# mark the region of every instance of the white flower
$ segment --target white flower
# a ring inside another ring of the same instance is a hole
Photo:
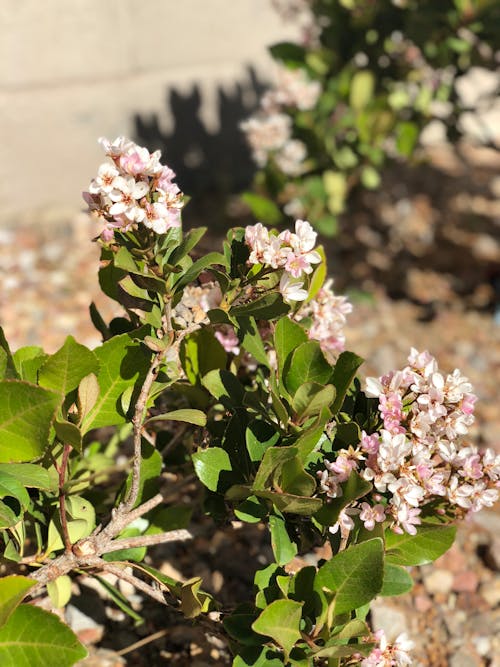
[[[110,163],[102,163],[99,168],[97,177],[90,183],[89,192],[92,194],[102,194],[100,193],[109,194],[115,186],[115,179],[119,176],[119,172],[115,165]]]
[[[285,303],[297,302],[298,301],[304,301],[308,295],[308,291],[303,289],[303,281],[299,279],[296,279],[286,272],[284,272],[280,280],[279,289]]]
[[[138,205],[138,200],[145,196],[149,189],[148,183],[144,181],[137,182],[132,176],[124,177],[119,176],[115,179],[114,188],[109,194],[111,201],[114,202],[109,211],[112,216],[124,214],[130,220],[139,222],[143,220],[145,215],[145,210]]]

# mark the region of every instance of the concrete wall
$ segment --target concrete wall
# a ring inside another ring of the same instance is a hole
[[[96,142],[97,137],[127,134],[164,148],[173,144],[179,162],[185,137],[173,137],[174,129],[188,133],[195,122],[187,159],[197,167],[196,136],[221,130],[220,122],[229,127],[230,119],[255,104],[255,78],[269,78],[271,61],[266,52],[267,45],[293,34],[293,29],[283,24],[266,0],[0,0],[0,194],[0,222],[15,221],[37,213],[41,219],[65,215],[80,208],[80,194],[97,168],[102,154]],[[170,108],[172,101],[177,107],[175,123]]]

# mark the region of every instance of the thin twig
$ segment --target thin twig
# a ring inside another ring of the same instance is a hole
[[[114,540],[108,546],[106,553],[110,553],[119,550],[133,548],[156,545],[162,543],[166,543],[176,541],[182,541],[192,539],[192,535],[189,531],[182,529],[177,530],[173,530],[167,533],[135,536],[133,537]]]
[[[136,642],[121,650],[116,652],[117,655],[122,656],[127,654],[152,642],[162,638],[170,632],[171,628],[164,628]]]
[[[109,563],[106,561],[102,560],[100,567],[101,570],[115,575],[119,578],[133,585],[136,589],[141,591],[162,604],[167,604],[163,592],[159,589],[153,587],[115,564]]]
[[[59,475],[59,510],[63,540],[66,552],[71,551],[72,546],[69,534],[66,512],[66,503],[65,480],[69,457],[72,449],[72,446],[68,444],[64,444],[61,463],[58,471]]]
[[[132,478],[129,491],[120,512],[127,513],[134,507],[138,497],[140,486],[141,445],[142,437],[142,431],[146,410],[146,406],[150,391],[159,369],[164,352],[163,351],[155,354],[141,389],[135,408],[134,416],[132,420],[133,426],[133,442],[134,448],[132,470]]]

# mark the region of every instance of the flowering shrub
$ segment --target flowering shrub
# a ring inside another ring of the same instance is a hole
[[[38,666],[73,665],[86,651],[67,626],[35,603],[47,592],[54,607],[65,607],[71,596],[71,576],[84,573],[102,583],[99,573],[111,573],[162,604],[169,604],[224,640],[233,665],[409,665],[412,642],[403,634],[390,645],[380,630],[373,632],[365,622],[371,599],[400,594],[412,589],[407,567],[434,560],[448,549],[454,538],[454,521],[493,503],[499,496],[500,460],[491,451],[479,452],[465,437],[473,419],[475,397],[467,380],[457,371],[444,376],[428,352],[411,351],[407,367],[361,385],[355,374],[363,360],[344,348],[343,324],[352,307],[345,298],[335,295],[327,276],[325,256],[308,221],[297,220],[293,231],[277,232],[261,224],[229,231],[222,251],[191,258],[204,229],[183,233],[179,218],[185,200],[170,169],[160,164],[160,156],[121,138],[101,142],[108,157],[84,196],[98,224],[102,259],[98,277],[103,291],[123,307],[124,315],[107,324],[93,305],[90,312],[104,343],[92,351],[70,337],[52,356],[33,346],[11,352],[3,335],[0,342],[0,516],[7,576],[0,580],[0,655],[4,664]],[[200,577],[178,582],[145,562],[148,546],[190,538],[191,508],[166,490],[160,471],[174,448],[179,478],[195,474],[205,492],[201,510],[215,520],[267,526],[274,558],[255,574],[253,596],[225,608],[203,588]],[[328,545],[332,557],[301,568],[294,556]],[[106,587],[125,610],[128,602],[106,582]],[[21,602],[28,595],[35,604]]]
[[[336,232],[337,218],[344,211],[351,192],[358,187],[376,189],[381,183],[381,169],[388,158],[404,162],[412,156],[422,131],[431,120],[439,119],[444,125],[450,140],[455,141],[463,127],[471,124],[471,94],[459,96],[458,90],[465,87],[461,76],[474,66],[495,70],[498,55],[494,50],[499,41],[500,12],[498,3],[480,0],[377,0],[273,0],[276,7],[285,17],[298,23],[302,30],[302,43],[281,43],[270,48],[277,65],[276,84],[261,97],[259,110],[242,125],[258,169],[253,192],[243,196],[257,216],[274,225],[285,217],[307,217],[320,232],[331,235]],[[480,102],[480,114],[486,113],[498,89],[498,80],[492,70],[491,78]],[[483,136],[483,141],[493,141],[493,137]]]

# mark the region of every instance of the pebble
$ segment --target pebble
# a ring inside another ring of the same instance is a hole
[[[456,592],[467,592],[472,593],[476,591],[478,587],[479,583],[479,579],[476,573],[470,570],[468,570],[456,574],[453,579],[452,590]]]
[[[441,569],[435,569],[428,575],[424,577],[424,582],[427,592],[434,595],[437,594],[443,594],[445,595],[451,592],[453,584],[453,574],[447,570]]]
[[[410,626],[409,621],[405,612],[391,604],[384,601],[375,600],[372,604],[371,611],[372,621],[374,629],[383,629],[389,641],[393,641],[399,634],[404,633],[410,634]]]
[[[463,649],[456,653],[452,656],[449,663],[449,667],[482,667],[482,662],[479,657]]]

